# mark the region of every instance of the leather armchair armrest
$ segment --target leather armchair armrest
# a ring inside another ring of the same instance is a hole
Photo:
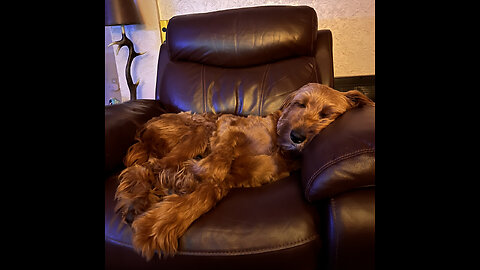
[[[306,199],[311,202],[332,197],[343,192],[353,189],[375,185],[375,107],[369,106],[353,109],[338,118],[330,125],[319,133],[304,150],[302,154],[302,183],[304,190]]]
[[[137,129],[151,118],[167,112],[164,107],[158,100],[132,100],[124,103],[107,106],[105,106],[105,162],[104,173],[107,174],[122,165],[124,157],[130,145],[134,144],[134,139]]]
[[[375,187],[370,188],[365,188],[343,193],[330,199],[327,204],[326,221],[325,227],[327,232],[325,239],[325,246],[327,250],[328,258],[328,269],[354,269],[358,270],[367,269],[375,269]]]

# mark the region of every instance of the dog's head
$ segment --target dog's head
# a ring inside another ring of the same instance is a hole
[[[314,83],[309,83],[289,95],[286,99],[281,107],[282,112],[277,124],[278,143],[282,149],[290,151],[301,151],[312,139],[316,135],[338,117],[348,110],[359,106],[368,105],[374,106],[375,103],[359,91],[353,90],[346,92],[341,92],[333,89],[325,85]]]

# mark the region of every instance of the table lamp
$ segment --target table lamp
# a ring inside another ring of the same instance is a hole
[[[131,72],[131,66],[133,59],[137,56],[144,54],[135,52],[133,44],[131,40],[126,37],[124,25],[135,24],[143,24],[142,20],[135,2],[134,0],[105,0],[105,26],[121,25],[122,33],[122,38],[110,44],[107,46],[118,45],[116,55],[123,46],[127,46],[129,52],[125,71],[127,84],[130,92],[130,100],[137,100],[137,87],[139,83],[138,79],[136,83],[133,83]]]

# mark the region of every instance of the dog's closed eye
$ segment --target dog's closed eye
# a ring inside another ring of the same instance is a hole
[[[328,118],[332,116],[335,112],[332,106],[331,105],[327,105],[322,108],[322,109],[319,113],[320,118]]]
[[[328,118],[330,115],[331,114],[323,111],[322,110],[319,114],[320,118]]]
[[[297,102],[294,103],[294,105],[300,108],[306,108],[306,105],[302,103],[297,101]]]

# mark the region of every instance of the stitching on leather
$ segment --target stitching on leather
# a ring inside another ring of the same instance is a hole
[[[221,256],[236,255],[247,255],[263,253],[277,251],[284,249],[296,247],[306,244],[317,238],[319,234],[316,234],[309,237],[293,242],[287,243],[282,245],[264,248],[257,248],[240,250],[224,251],[179,251],[178,254],[181,255],[217,255]]]
[[[267,252],[278,251],[284,249],[296,247],[306,244],[318,238],[318,233],[309,237],[293,242],[287,243],[282,245],[264,248],[258,248],[238,250],[228,251],[178,251],[177,254],[180,255],[221,255],[225,256],[232,255],[246,255],[263,253]],[[132,245],[109,237],[104,237],[109,241],[120,245],[126,247],[134,249]]]
[[[325,170],[331,166],[340,162],[346,159],[360,155],[366,153],[374,153],[376,149],[368,148],[366,149],[360,149],[356,151],[342,155],[326,163],[314,172],[307,182],[307,185],[305,189],[305,197],[309,200],[311,199],[308,193],[309,193],[312,184],[315,178],[319,175]]]

